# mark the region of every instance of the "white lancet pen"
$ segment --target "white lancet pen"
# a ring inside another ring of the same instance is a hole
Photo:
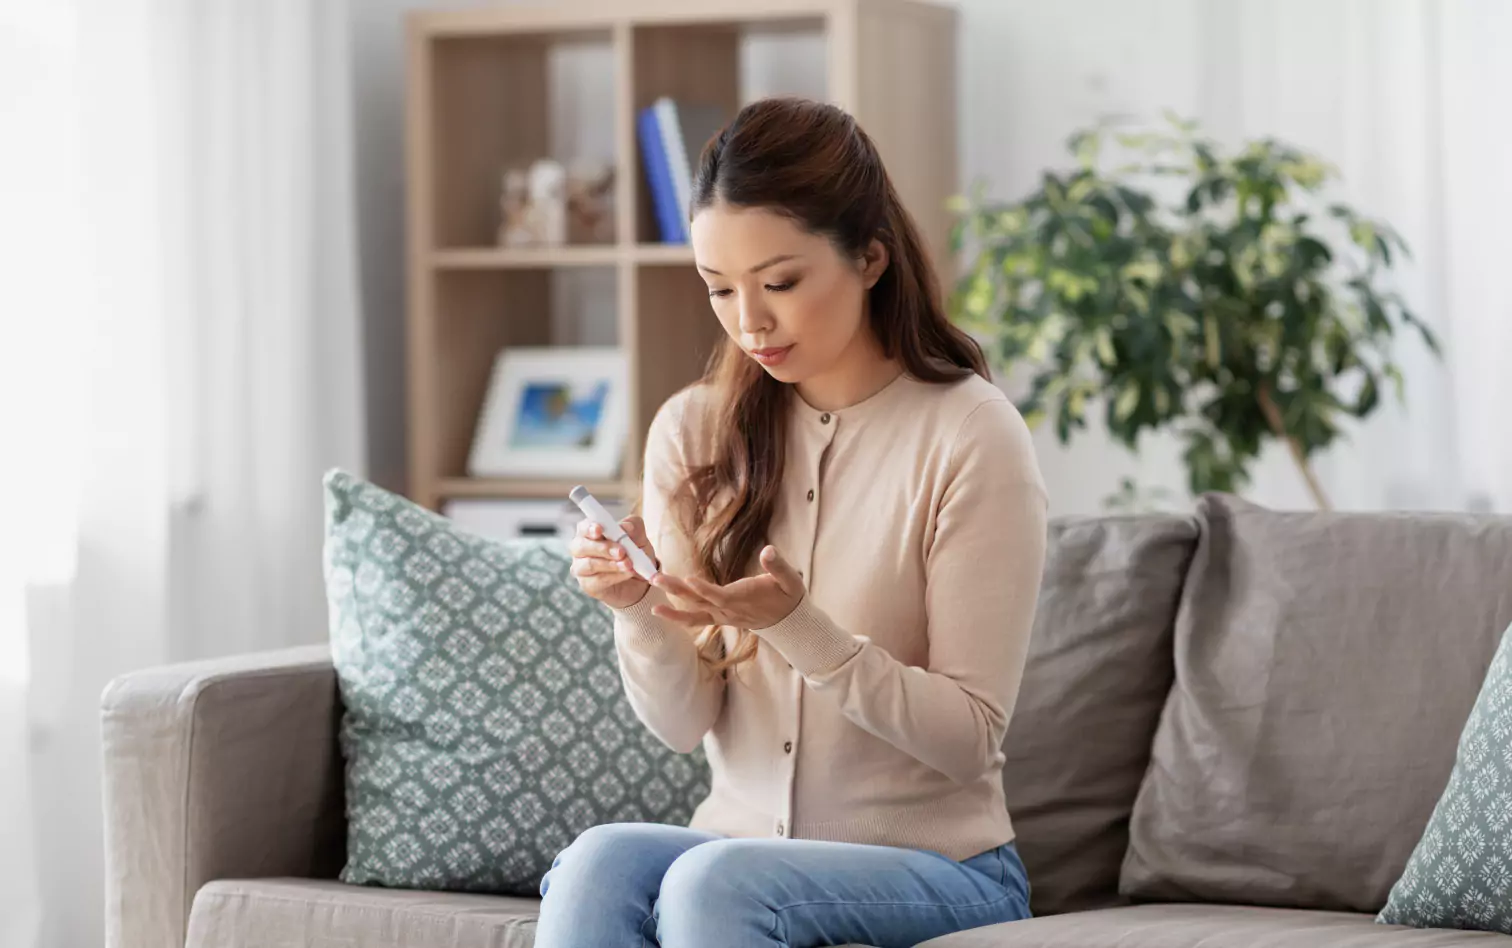
[[[606,538],[617,543],[626,553],[635,572],[648,582],[654,578],[658,571],[654,562],[630,537],[623,529],[620,524],[599,501],[583,485],[572,488],[569,497],[589,519],[598,524],[603,530]]]

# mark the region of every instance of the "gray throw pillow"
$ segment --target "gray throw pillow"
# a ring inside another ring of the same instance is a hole
[[[1378,921],[1424,928],[1472,929],[1512,934],[1512,630],[1507,629],[1459,742],[1457,760],[1449,781],[1420,840]]]
[[[584,830],[605,822],[654,822],[685,825],[709,786],[703,752],[679,756],[655,739],[636,719],[620,686],[609,611],[580,592],[568,572],[570,556],[558,540],[499,543],[461,532],[451,521],[339,470],[326,476],[325,571],[334,662],[345,710],[339,739],[347,764],[348,857],[340,878],[346,883],[534,895],[554,856]]]
[[[1151,515],[1123,517],[1065,517],[1051,522],[1048,555],[1023,681],[1004,741],[1003,785],[1020,852],[1032,882],[1031,910],[1038,916],[1111,907],[1125,901],[1117,893],[1131,810],[1149,762],[1152,739],[1172,682],[1172,627],[1186,572],[1196,541],[1197,527],[1193,518]]]
[[[1198,505],[1199,535],[1177,613],[1173,645],[1175,679],[1151,748],[1151,761],[1134,807],[1120,889],[1135,901],[1208,902],[1376,913],[1385,903],[1453,768],[1455,745],[1512,610],[1512,518],[1450,514],[1270,511],[1223,495],[1208,495]]]

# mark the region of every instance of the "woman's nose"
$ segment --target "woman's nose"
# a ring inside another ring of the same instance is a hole
[[[739,327],[742,333],[753,335],[759,334],[771,328],[770,314],[762,303],[759,295],[742,295],[739,302]]]

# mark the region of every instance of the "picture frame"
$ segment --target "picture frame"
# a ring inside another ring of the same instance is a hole
[[[497,355],[469,454],[469,475],[475,477],[545,477],[609,479],[619,476],[628,430],[628,364],[623,352],[615,347],[508,347]]]

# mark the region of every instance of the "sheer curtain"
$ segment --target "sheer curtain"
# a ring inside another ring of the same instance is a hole
[[[1444,187],[1445,286],[1444,303],[1451,331],[1455,431],[1466,490],[1472,507],[1512,513],[1512,380],[1512,286],[1505,277],[1512,250],[1512,124],[1506,120],[1512,87],[1512,5],[1498,0],[1460,0],[1441,9],[1437,42],[1445,73],[1440,92],[1445,116],[1440,171]]]
[[[1505,406],[1512,404],[1512,376],[1503,365],[1512,353],[1512,291],[1501,274],[1512,255],[1512,179],[1512,125],[1500,119],[1512,94],[1512,6],[1500,0],[1351,0],[1322,4],[1299,0],[1222,0],[1204,9],[1206,111],[1216,128],[1233,135],[1277,134],[1319,151],[1340,167],[1348,201],[1395,224],[1413,248],[1413,260],[1398,272],[1398,287],[1438,333],[1446,351],[1439,362],[1412,338],[1404,338],[1398,352],[1407,378],[1406,408],[1388,399],[1382,410],[1318,465],[1337,506],[1357,509],[1412,508],[1512,511],[1512,451]]]
[[[98,702],[104,683],[121,672],[159,663],[323,640],[320,474],[334,464],[362,471],[365,451],[354,249],[346,4],[297,0],[65,0],[0,11],[0,94],[12,129],[2,150],[0,244],[10,284],[0,336],[0,409],[7,449],[0,489],[10,508],[0,540],[0,946],[84,946],[101,942],[102,882]]]

